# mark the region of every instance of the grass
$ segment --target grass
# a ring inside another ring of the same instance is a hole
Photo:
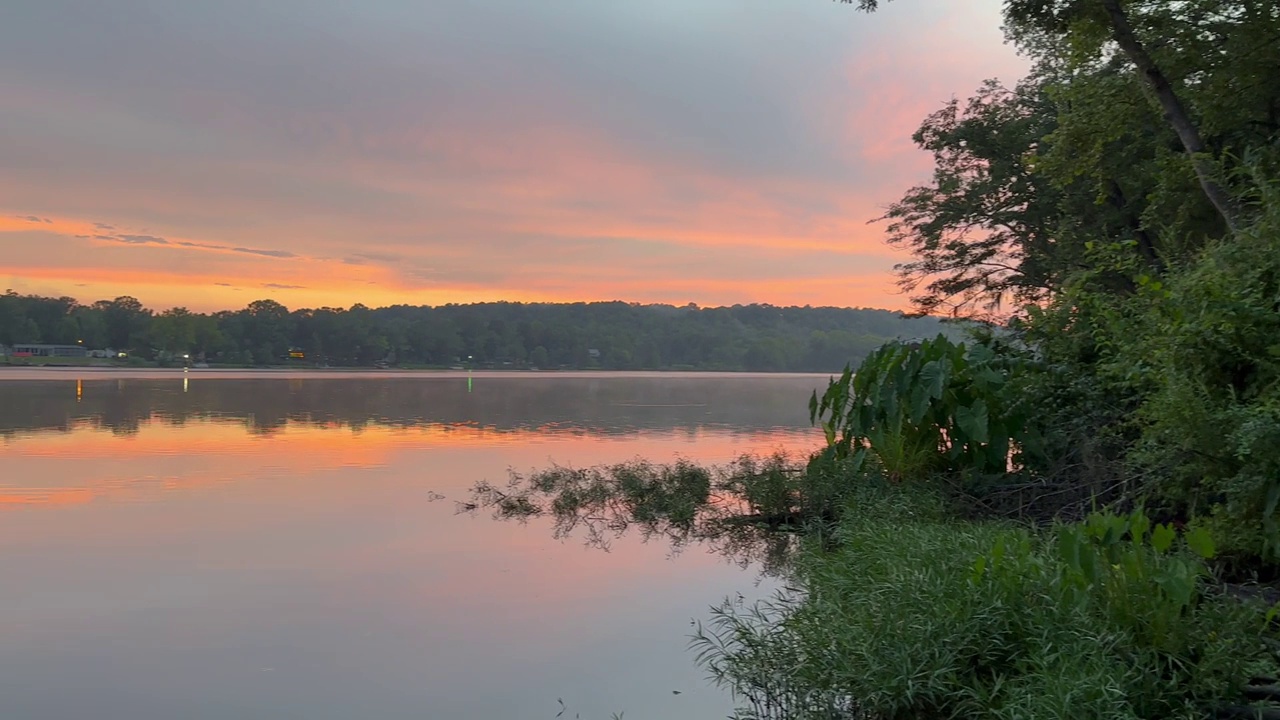
[[[945,516],[942,499],[921,488],[868,487],[857,492],[837,529],[838,550],[809,549],[795,565],[795,581],[805,589],[744,610],[725,604],[693,639],[699,662],[742,701],[738,717],[767,720],[818,718],[1092,718],[1114,720],[1141,718],[1203,718],[1243,703],[1245,682],[1254,675],[1276,676],[1276,664],[1261,642],[1267,608],[1243,603],[1214,591],[1197,556],[1181,543],[1157,552],[1148,532],[1140,542],[1095,519],[1096,532],[1075,524],[1039,534],[1008,523],[956,521]]]

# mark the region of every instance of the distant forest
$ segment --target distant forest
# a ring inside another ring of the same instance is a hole
[[[374,309],[357,304],[350,308],[290,309],[272,300],[257,300],[241,310],[199,314],[180,307],[156,313],[129,296],[82,305],[74,299],[31,296],[9,291],[0,297],[0,346],[27,343],[69,344],[128,353],[133,362],[202,362],[231,365],[429,366],[442,367],[649,370],[796,371],[834,372],[862,358],[889,339],[922,337],[959,331],[933,318],[908,318],[887,310],[820,307],[778,307],[759,304],[712,308],[608,302],[557,304],[500,302],[432,307],[401,305]]]

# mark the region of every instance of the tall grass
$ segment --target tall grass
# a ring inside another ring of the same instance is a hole
[[[1203,718],[1242,701],[1241,689],[1251,675],[1274,675],[1276,668],[1260,640],[1266,609],[1221,596],[1207,583],[1202,559],[1165,527],[1157,538],[1143,518],[1096,517],[1091,525],[1060,526],[1043,537],[1009,524],[960,522],[946,519],[939,499],[918,488],[905,492],[868,486],[857,494],[838,530],[839,550],[805,553],[795,566],[797,583],[805,589],[748,609],[723,606],[693,640],[699,662],[742,701],[738,717],[765,720],[869,718]]]

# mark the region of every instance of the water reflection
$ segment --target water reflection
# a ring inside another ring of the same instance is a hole
[[[478,377],[468,395],[464,379],[204,379],[196,373],[164,379],[95,378],[0,382],[3,471],[0,482],[0,573],[11,590],[0,597],[0,683],[6,718],[199,719],[305,717],[309,720],[458,718],[551,719],[559,696],[582,718],[647,717],[675,720],[725,716],[732,702],[709,686],[687,652],[689,624],[726,596],[771,590],[717,555],[688,551],[674,558],[663,544],[618,539],[606,554],[554,539],[553,522],[533,517],[526,526],[457,514],[454,507],[479,480],[502,482],[511,468],[534,469],[561,462],[587,467],[643,457],[721,463],[748,452],[809,448],[818,440],[804,415],[804,399],[816,383],[807,379],[746,380],[550,379],[536,383]]]
[[[553,466],[525,475],[513,472],[505,486],[485,481],[475,484],[468,498],[458,502],[459,512],[472,513],[488,509],[496,520],[550,519],[557,540],[580,535],[588,547],[608,551],[614,542],[634,533],[644,541],[659,540],[676,554],[693,545],[720,555],[744,568],[756,566],[767,576],[782,576],[788,568],[802,533],[824,537],[831,504],[837,498],[819,496],[813,491],[833,487],[840,481],[823,471],[835,461],[810,463],[805,457],[778,452],[766,457],[743,455],[721,465],[701,464],[682,459],[672,463],[655,463],[644,459],[587,468]]]
[[[545,432],[627,434],[642,430],[692,430],[714,426],[732,432],[808,427],[803,397],[826,379],[806,375],[763,380],[730,376],[682,377],[479,377],[471,389],[463,378],[402,378],[396,377],[333,379],[281,378],[235,379],[197,377],[184,373],[170,380],[121,378],[32,381],[1,381],[0,394],[6,407],[21,411],[0,413],[0,438],[38,430],[68,430],[82,422],[123,435],[137,434],[140,425],[157,418],[180,425],[192,419],[213,417],[240,421],[253,433],[270,434],[292,422],[317,426],[363,428],[371,425],[396,427],[469,425],[502,431],[535,429]]]

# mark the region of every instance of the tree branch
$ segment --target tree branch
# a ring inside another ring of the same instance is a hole
[[[1239,228],[1238,211],[1231,197],[1215,178],[1216,168],[1197,128],[1170,82],[1137,36],[1120,0],[1101,0],[1111,22],[1113,38],[1137,69],[1157,98],[1164,112],[1166,119],[1177,134],[1190,158],[1195,173],[1206,196],[1233,232]]]

